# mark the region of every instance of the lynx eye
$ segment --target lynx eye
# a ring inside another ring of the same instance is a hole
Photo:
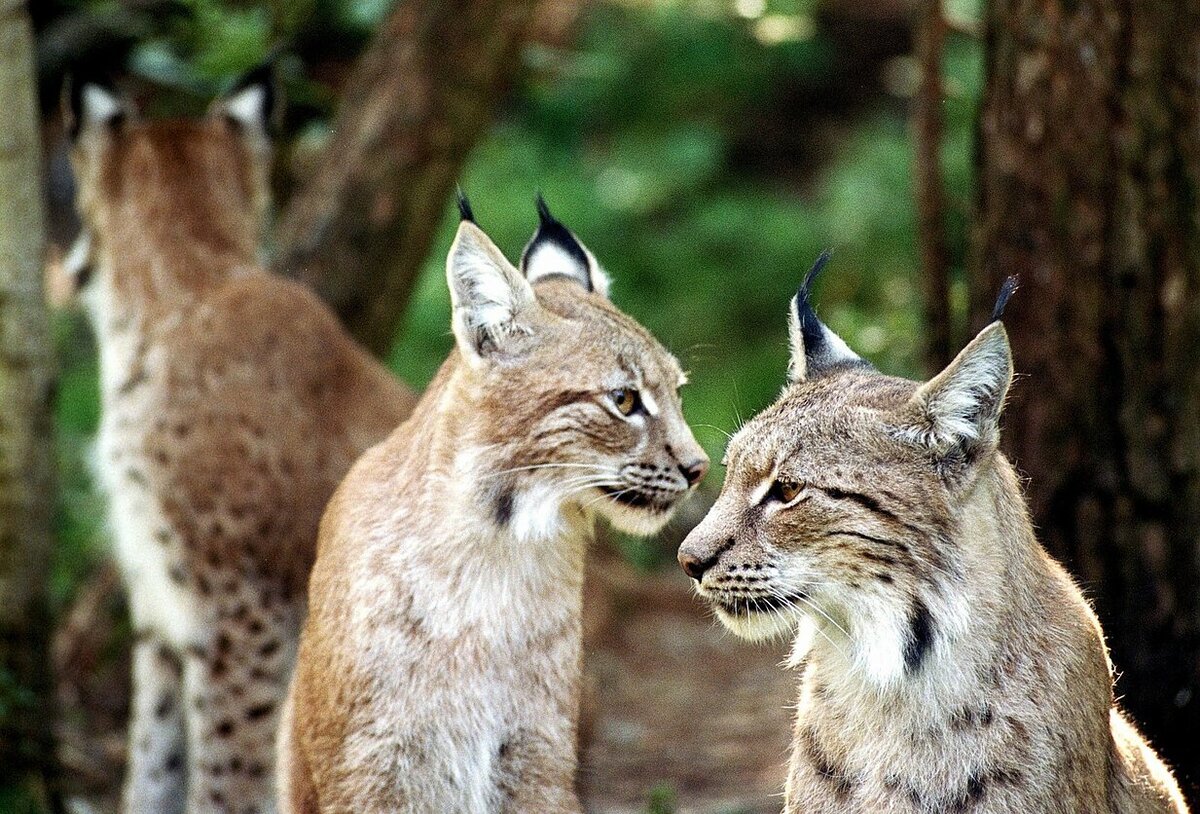
[[[784,480],[775,480],[767,494],[767,498],[779,501],[781,503],[786,504],[790,503],[796,499],[804,489],[804,484],[796,481]]]
[[[633,414],[641,406],[641,402],[639,394],[637,390],[630,388],[620,388],[610,392],[609,396],[620,413],[625,416]]]

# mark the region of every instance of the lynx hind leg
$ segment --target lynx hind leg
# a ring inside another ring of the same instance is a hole
[[[135,642],[132,655],[132,705],[128,744],[128,764],[121,809],[126,814],[161,812],[165,814],[183,814],[185,801],[185,753],[182,669],[180,660],[160,637],[146,633]]]
[[[296,632],[293,612],[272,615],[269,621],[252,612],[241,613],[239,604],[238,620],[224,619],[207,646],[189,649],[183,670],[187,708],[188,769],[188,814],[214,813],[237,814],[272,814],[275,810],[275,742],[279,719],[294,658]]]

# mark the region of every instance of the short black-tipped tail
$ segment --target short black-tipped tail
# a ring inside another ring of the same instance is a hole
[[[997,297],[991,316],[991,321],[993,322],[1001,319],[1005,309],[1011,297],[1019,289],[1019,281],[1017,275],[1010,275],[1003,282]]]
[[[476,223],[475,217],[472,208],[468,199],[460,186],[456,188],[456,199],[461,221],[467,221],[472,223]]]

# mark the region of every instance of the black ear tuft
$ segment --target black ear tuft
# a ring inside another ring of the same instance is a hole
[[[539,223],[543,226],[550,224],[556,224],[561,226],[551,213],[545,200],[543,194],[539,191],[536,195],[535,203],[539,219]]]
[[[456,186],[456,199],[461,221],[476,223],[475,217],[470,203],[461,186]]]
[[[825,329],[816,314],[811,303],[812,286],[818,276],[823,272],[831,257],[831,250],[825,249],[818,257],[806,275],[795,297],[796,316],[799,322],[805,347],[809,356],[817,355],[825,339]]]
[[[1010,275],[1003,282],[999,292],[992,312],[990,321],[994,322],[1000,320],[1009,301],[1012,296],[1019,288],[1019,278],[1015,275]]]
[[[275,73],[273,61],[268,59],[241,75],[230,90],[230,94],[238,92],[252,86],[261,85],[273,86],[275,82]]]
[[[531,282],[549,275],[566,275],[576,280],[589,292],[594,290],[591,273],[592,264],[584,247],[567,228],[552,215],[540,191],[535,198],[540,225],[522,253],[521,268]]]

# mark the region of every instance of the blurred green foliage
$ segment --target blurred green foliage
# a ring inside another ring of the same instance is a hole
[[[822,249],[832,247],[835,257],[818,290],[817,302],[825,320],[882,369],[901,375],[920,375],[921,316],[908,129],[902,106],[882,103],[864,110],[809,184],[797,189],[765,174],[746,174],[730,163],[739,123],[772,103],[782,88],[823,83],[830,56],[818,28],[812,37],[768,45],[755,38],[752,22],[730,14],[699,13],[689,4],[595,7],[572,52],[534,55],[533,69],[508,113],[477,148],[463,178],[479,222],[514,259],[536,225],[531,198],[540,189],[557,215],[587,243],[613,277],[613,300],[648,326],[681,360],[692,375],[684,406],[699,438],[717,460],[727,431],[772,400],[782,384],[786,361],[786,307],[802,276]],[[944,166],[950,202],[947,220],[956,278],[961,279],[965,252],[973,116],[982,77],[979,50],[975,43],[953,40],[945,64],[949,90]],[[412,384],[426,384],[451,344],[442,258],[455,226],[449,210],[443,230],[425,270],[389,362]]]
[[[541,190],[556,214],[586,242],[612,275],[614,301],[649,327],[682,361],[693,382],[684,391],[685,411],[712,458],[719,461],[726,433],[774,398],[783,382],[786,359],[786,306],[804,272],[822,249],[833,248],[834,260],[816,292],[820,313],[850,344],[889,373],[919,376],[922,336],[909,135],[904,94],[916,67],[903,55],[886,64],[865,102],[823,120],[787,106],[792,98],[821,98],[838,82],[837,44],[822,27],[818,0],[709,0],[705,2],[600,3],[589,8],[570,47],[530,46],[524,76],[494,127],[473,153],[462,179],[481,224],[514,260],[535,226],[534,193]],[[319,145],[336,99],[321,78],[338,59],[344,67],[391,6],[386,0],[310,0],[266,5],[218,0],[174,0],[153,16],[126,24],[135,36],[129,70],[173,89],[193,108],[286,43],[279,65],[292,111],[287,132]],[[62,466],[61,545],[54,593],[63,602],[96,558],[102,503],[93,490],[85,459],[98,417],[95,350],[78,320],[61,319],[58,336],[62,366],[58,412]],[[954,35],[945,57],[947,138],[942,153],[949,201],[947,224],[961,317],[973,120],[982,81],[979,43]],[[446,217],[388,361],[407,382],[425,386],[451,346],[443,260],[456,220],[447,201]],[[809,126],[833,133],[799,153],[775,150],[765,162],[741,159],[759,140],[758,121],[793,131],[789,143],[807,144]],[[53,13],[107,15],[125,7],[110,0],[59,0]],[[629,543],[626,552],[638,564],[649,567],[661,554],[652,545]],[[958,21],[978,19],[978,0],[954,0],[948,10]]]

